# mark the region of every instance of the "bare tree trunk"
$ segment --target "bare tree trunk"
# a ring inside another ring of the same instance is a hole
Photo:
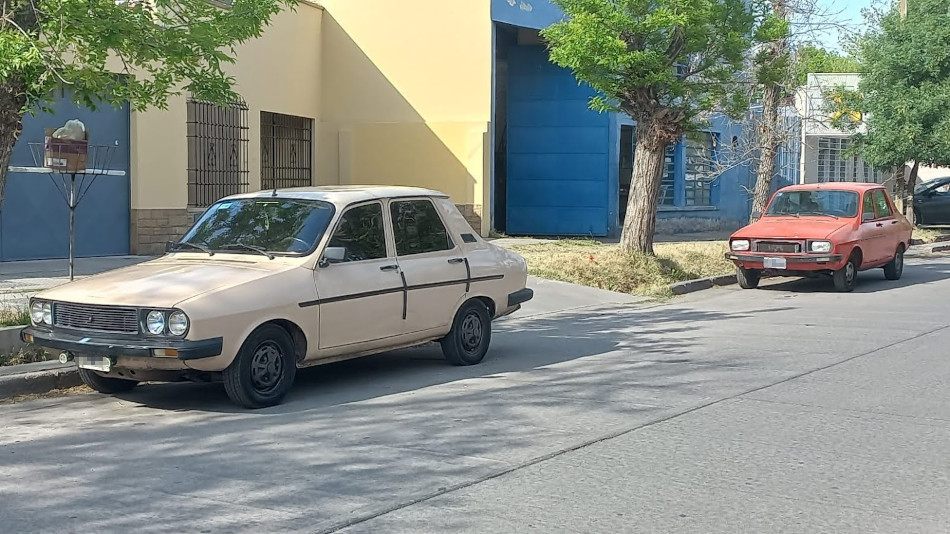
[[[637,127],[636,145],[629,197],[620,244],[621,248],[628,252],[639,252],[653,255],[653,241],[655,230],[656,214],[667,146],[667,142],[660,138],[655,128],[647,123],[639,123]]]
[[[12,156],[13,149],[22,130],[22,123],[23,109],[26,103],[25,86],[15,78],[0,85],[0,210],[2,207],[3,191],[6,183],[8,171]]]
[[[781,102],[783,90],[781,81],[775,80],[775,73],[771,73],[770,80],[765,83],[762,104],[763,108],[761,126],[760,158],[756,174],[756,184],[754,190],[752,209],[753,213],[764,211],[771,193],[773,179],[776,173],[776,157],[783,140],[779,132],[780,128],[778,108]],[[779,66],[788,51],[789,39],[786,35],[769,44],[769,62],[760,68],[770,70]],[[788,0],[770,0],[774,16],[784,20],[789,20]],[[790,74],[782,77],[787,78]]]
[[[914,191],[916,186],[919,173],[920,161],[915,161],[908,179],[901,194],[901,198],[903,199],[903,206],[902,208],[904,216],[907,217],[912,224],[916,224],[913,208],[914,200]]]
[[[780,100],[781,87],[776,83],[768,83],[765,88],[763,102],[763,115],[761,123],[761,146],[760,157],[756,174],[756,183],[753,196],[752,213],[763,212],[770,197],[773,178],[775,174],[777,153],[781,142],[779,134],[778,108]]]

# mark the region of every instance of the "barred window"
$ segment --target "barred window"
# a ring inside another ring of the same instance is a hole
[[[188,207],[207,207],[223,197],[248,191],[248,140],[247,106],[242,100],[227,106],[220,106],[207,102],[189,99],[187,105],[188,173]]]
[[[304,187],[312,185],[312,154],[313,120],[308,118],[261,111],[261,186],[263,190],[279,188]]]
[[[659,205],[675,205],[675,144],[670,144],[666,151],[664,161],[664,173],[661,182]]]
[[[711,132],[692,132],[687,135],[685,150],[685,205],[690,206],[711,206],[711,193],[715,152],[718,135]]]
[[[822,137],[818,143],[817,178],[818,183],[831,182],[850,182],[883,183],[885,179],[884,172],[872,168],[858,156],[845,154],[851,149],[851,142],[848,138]]]

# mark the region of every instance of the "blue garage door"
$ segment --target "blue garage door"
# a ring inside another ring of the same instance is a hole
[[[109,168],[126,171],[126,176],[99,176],[76,210],[76,256],[81,257],[129,254],[130,205],[129,170],[129,110],[127,106],[120,109],[107,107],[94,111],[71,104],[67,98],[61,98],[53,107],[54,114],[41,113],[24,119],[24,130],[14,151],[12,164],[16,166],[35,166],[29,142],[43,142],[44,128],[62,126],[67,120],[77,118],[84,122],[90,134],[90,145],[116,145]],[[5,187],[0,214],[0,260],[54,259],[68,257],[68,209],[63,197],[47,174],[10,173]]]
[[[579,85],[572,73],[549,62],[546,50],[539,46],[516,46],[511,48],[509,58],[507,182],[507,233],[522,235],[575,235],[606,236],[608,229],[609,180],[609,115],[591,111],[588,106],[589,98],[595,94],[589,86]]]

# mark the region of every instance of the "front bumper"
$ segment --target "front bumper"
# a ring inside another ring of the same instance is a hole
[[[90,335],[51,331],[34,327],[27,327],[21,331],[21,340],[26,343],[32,343],[42,347],[49,348],[87,355],[121,357],[149,357],[176,358],[172,356],[157,356],[155,351],[170,350],[177,351],[177,360],[193,360],[218,356],[223,350],[223,337],[196,341],[178,340],[112,338],[96,334]]]
[[[772,255],[757,253],[744,253],[726,252],[725,258],[743,266],[747,268],[763,268],[766,258],[783,258],[787,266],[787,270],[807,270],[830,269],[843,261],[843,255],[839,254],[830,254]]]

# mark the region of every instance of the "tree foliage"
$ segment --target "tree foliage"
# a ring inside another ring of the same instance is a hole
[[[57,86],[64,85],[81,104],[93,107],[103,102],[118,104],[128,101],[137,111],[151,106],[164,107],[168,97],[186,91],[201,99],[224,103],[234,98],[232,90],[233,78],[225,73],[224,66],[234,61],[234,47],[260,35],[272,16],[294,0],[235,0],[226,7],[203,0],[0,0],[2,7],[0,22],[0,85],[18,84],[23,87],[22,112],[30,112],[48,100]],[[120,76],[111,68],[110,62],[121,63]]]
[[[717,111],[738,115],[747,108],[748,102],[738,74],[746,62],[756,18],[744,0],[553,0],[567,14],[565,19],[544,30],[542,34],[549,44],[551,60],[556,64],[571,69],[579,80],[588,84],[600,94],[590,102],[592,109],[603,111],[622,111],[637,121],[637,144],[629,204],[620,243],[627,250],[651,253],[663,152],[685,132],[701,127],[708,112]]]
[[[795,52],[794,65],[794,80],[798,88],[807,84],[807,73],[856,73],[861,71],[861,64],[856,58],[833,51],[828,50],[813,44],[805,44],[798,47]]]

